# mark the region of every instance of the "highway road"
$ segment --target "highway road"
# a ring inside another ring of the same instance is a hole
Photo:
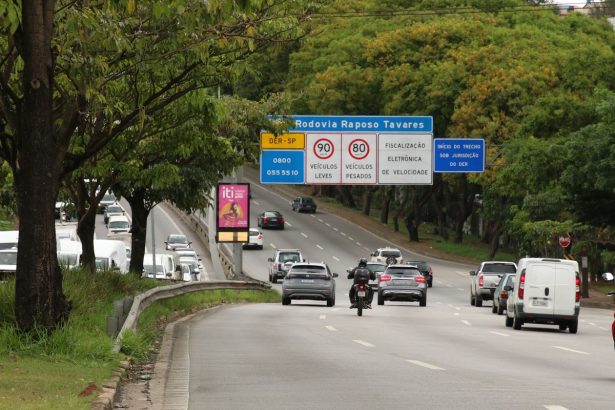
[[[578,335],[573,335],[551,326],[526,325],[520,332],[504,326],[504,316],[492,315],[489,301],[481,308],[470,306],[468,271],[476,267],[422,257],[402,249],[405,258],[421,258],[430,261],[434,271],[434,287],[429,289],[427,307],[420,308],[417,303],[391,302],[367,311],[360,318],[350,309],[347,295],[350,284],[344,271],[375,249],[389,243],[340,218],[326,213],[298,214],[291,212],[289,201],[253,184],[252,223],[256,225],[256,214],[266,209],[281,210],[288,222],[286,230],[265,232],[265,250],[244,252],[244,272],[262,280],[268,280],[268,258],[275,248],[300,248],[311,261],[327,261],[334,272],[338,272],[336,306],[328,309],[324,302],[294,301],[289,307],[280,304],[234,305],[200,313],[174,327],[176,342],[162,408],[219,409],[311,409],[320,408],[351,409],[399,408],[434,409],[614,409],[615,357],[610,331],[612,311],[582,308]]]

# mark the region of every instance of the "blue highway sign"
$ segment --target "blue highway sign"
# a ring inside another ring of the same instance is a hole
[[[434,141],[434,172],[443,173],[477,173],[484,172],[485,166],[485,143],[484,139],[462,139],[436,138]]]
[[[305,171],[304,160],[305,152],[302,150],[261,150],[260,171],[260,181],[264,184],[304,184],[304,175]]]

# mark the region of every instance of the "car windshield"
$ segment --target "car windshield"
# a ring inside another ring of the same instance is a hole
[[[372,264],[368,263],[367,265],[368,269],[375,273],[382,272],[386,269],[386,266],[382,264]]]
[[[117,199],[116,198],[114,194],[105,194],[102,200],[100,201],[105,202],[113,202]]]
[[[382,251],[381,254],[382,257],[394,257],[396,258],[401,256],[401,255],[400,251],[396,250],[392,250],[394,251]]]
[[[107,213],[122,213],[123,211],[123,209],[119,206],[108,206],[107,209]]]
[[[185,235],[169,235],[168,240],[169,243],[177,244],[178,243],[187,243],[187,239]]]
[[[300,257],[298,253],[280,253],[279,256],[279,261],[283,263],[290,262],[300,262]]]
[[[251,236],[257,236],[261,233],[257,230],[250,229],[249,234]]]
[[[0,265],[16,265],[17,263],[17,251],[13,252],[4,252],[0,253]]]
[[[413,265],[418,267],[420,271],[421,270],[428,270],[429,268],[428,264],[426,262],[420,261],[411,261],[406,263],[410,264],[408,265]]]
[[[388,268],[385,273],[390,275],[401,276],[415,276],[420,275],[420,273],[417,269],[409,268]]]
[[[58,261],[60,265],[67,266],[76,266],[77,264],[77,255],[71,254],[59,254],[58,257]]]
[[[111,221],[109,224],[109,228],[112,229],[129,229],[129,223],[126,221]]]
[[[515,273],[516,269],[514,265],[510,264],[502,263],[488,263],[483,266],[482,272],[497,273]]]

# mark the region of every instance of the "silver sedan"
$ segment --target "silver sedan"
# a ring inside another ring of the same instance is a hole
[[[331,273],[329,267],[324,263],[294,263],[282,282],[282,305],[289,305],[293,299],[298,300],[323,300],[327,302],[327,306],[331,307],[335,305],[335,291],[336,287],[334,278],[338,277],[338,273]]]

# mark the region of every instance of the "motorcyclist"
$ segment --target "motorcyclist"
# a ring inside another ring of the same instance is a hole
[[[351,303],[350,307],[351,309],[356,307],[355,294],[356,289],[354,285],[358,284],[362,284],[366,285],[367,291],[366,304],[366,308],[371,308],[371,305],[373,297],[373,291],[368,284],[369,280],[375,280],[376,276],[374,272],[370,270],[367,266],[367,258],[361,258],[359,262],[358,266],[348,272],[347,279],[353,279],[353,284],[349,292],[350,303]]]

